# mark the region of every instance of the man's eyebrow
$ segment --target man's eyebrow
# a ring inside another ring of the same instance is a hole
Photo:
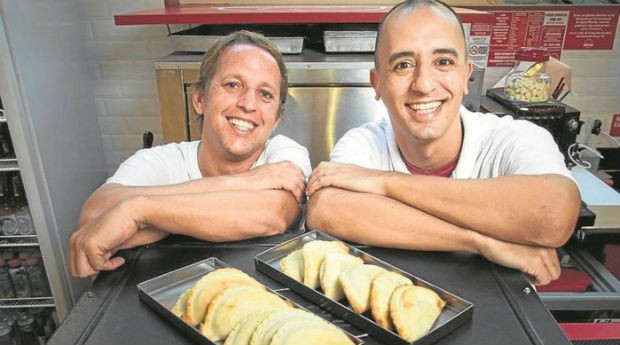
[[[451,55],[457,58],[459,57],[458,51],[456,49],[452,48],[436,48],[433,53],[437,55]],[[396,52],[391,54],[388,59],[388,63],[392,63],[393,61],[398,59],[402,57],[411,57],[415,56],[414,52],[410,51],[399,51],[401,52]]]
[[[452,48],[439,48],[434,51],[435,54],[444,54],[451,55],[458,58],[459,56],[458,52],[456,49]]]
[[[400,58],[403,57],[413,57],[415,54],[411,51],[399,51],[401,52],[396,52],[391,54],[388,59],[388,62],[391,63],[395,60]]]

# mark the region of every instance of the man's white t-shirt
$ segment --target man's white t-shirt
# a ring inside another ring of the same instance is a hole
[[[105,183],[116,183],[129,186],[153,186],[174,184],[202,178],[198,163],[198,149],[200,141],[172,143],[147,149],[141,149],[122,163],[113,176],[108,179]],[[252,166],[252,168],[266,164],[284,161],[290,161],[300,167],[307,179],[311,172],[311,165],[308,150],[293,140],[283,135],[277,135],[266,142],[264,150]]]
[[[489,178],[507,175],[523,174],[528,175],[553,173],[563,175],[573,179],[564,162],[564,158],[550,133],[544,128],[525,120],[516,120],[509,116],[499,117],[493,114],[472,112],[461,106],[460,114],[464,130],[464,137],[457,165],[451,176],[458,179]],[[383,118],[350,130],[338,141],[330,155],[330,161],[353,164],[372,169],[409,173],[400,154],[389,119]]]

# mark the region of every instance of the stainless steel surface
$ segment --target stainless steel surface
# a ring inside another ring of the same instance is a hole
[[[174,34],[170,36],[175,51],[200,52],[204,52],[210,48],[221,36],[188,35]],[[277,37],[273,36],[269,38],[275,45],[282,54],[298,54],[302,52],[304,39],[301,37]]]
[[[324,43],[325,52],[374,52],[377,33],[377,31],[324,31],[323,39]]]
[[[140,299],[180,330],[194,340],[201,344],[215,344],[222,345],[224,341],[213,342],[208,339],[195,328],[191,326],[172,313],[171,310],[179,296],[185,291],[191,288],[193,284],[206,274],[220,268],[231,267],[231,266],[215,257],[211,257],[161,275],[143,282],[137,285],[138,292]],[[267,288],[267,290],[290,302],[295,308],[306,309],[277,292]],[[361,340],[338,326],[334,325],[343,331],[355,344],[359,345],[363,343]],[[329,320],[323,320],[330,323]]]
[[[374,101],[374,91],[369,87],[353,87],[326,86],[322,87],[293,87],[289,89],[289,98],[285,107],[285,117],[275,132],[289,136],[309,149],[312,166],[316,166],[321,161],[329,160],[329,153],[339,138],[347,131],[368,121],[377,119],[387,114],[382,102]]]
[[[352,310],[345,299],[337,301],[328,298],[319,290],[312,289],[301,283],[289,277],[282,272],[280,266],[280,260],[287,255],[294,251],[302,248],[306,243],[317,240],[340,241],[319,231],[312,231],[267,250],[255,256],[256,269],[320,306],[356,326],[366,331],[372,336],[386,343],[403,345],[410,344],[394,332],[383,328],[370,317],[363,314],[359,314]],[[366,264],[372,264],[400,274],[410,279],[416,285],[425,287],[433,290],[447,303],[433,326],[426,335],[413,342],[414,345],[429,344],[444,336],[471,319],[473,313],[474,305],[468,301],[424,280],[352,246],[348,246],[351,254],[362,258]]]

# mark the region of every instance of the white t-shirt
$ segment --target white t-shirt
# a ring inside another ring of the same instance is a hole
[[[530,175],[551,173],[564,175],[572,179],[571,175],[564,162],[564,158],[550,133],[544,128],[525,120],[516,120],[509,116],[499,117],[493,114],[472,112],[461,106],[460,114],[464,130],[464,137],[458,164],[450,177],[460,179],[487,178],[519,174]],[[350,130],[338,141],[330,155],[330,161],[354,164],[372,169],[409,173],[401,156],[395,139],[394,132],[389,120],[384,118]]]
[[[152,186],[174,184],[202,178],[198,163],[198,149],[200,141],[172,143],[147,149],[141,149],[122,163],[113,176],[108,179],[105,183],[116,183],[131,186]],[[300,167],[307,178],[311,172],[311,165],[308,150],[293,140],[282,135],[277,135],[266,142],[265,149],[254,163],[252,168],[266,164],[284,161],[290,161]]]

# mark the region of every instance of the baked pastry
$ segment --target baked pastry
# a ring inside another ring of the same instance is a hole
[[[306,243],[302,248],[303,260],[304,264],[303,277],[303,283],[310,288],[315,289],[319,287],[319,274],[320,266],[326,254],[331,253],[348,253],[349,249],[346,245],[338,241],[332,241],[317,240]]]
[[[386,271],[378,274],[372,281],[370,291],[370,298],[369,300],[371,313],[375,321],[382,327],[389,330],[393,329],[393,325],[389,311],[389,304],[391,295],[396,288],[401,285],[413,285],[412,281],[408,278],[395,272],[390,271]]]
[[[409,342],[413,342],[428,332],[432,327],[435,321],[439,316],[446,303],[443,299],[432,290],[427,288],[413,285],[402,285],[395,289],[390,299],[390,314],[397,332],[400,336]]]
[[[301,309],[290,309],[292,310],[278,311],[271,314],[261,322],[256,328],[250,340],[250,345],[270,345],[273,336],[281,327],[290,322],[298,321],[307,322],[315,320],[321,320],[318,316]]]
[[[286,310],[290,310],[287,308],[283,309],[270,309],[256,312],[251,314],[246,317],[233,328],[226,339],[224,345],[248,345],[254,332],[260,323],[266,318],[273,313],[277,311]]]
[[[259,289],[266,290],[264,286],[253,278],[245,273],[235,268],[227,268],[218,269],[210,272],[197,281],[188,292],[185,311],[182,318],[190,325],[195,326],[199,324],[205,317],[207,307],[215,295],[228,288],[235,286],[252,286]],[[180,299],[184,297],[181,295]]]
[[[280,266],[283,273],[296,280],[302,283],[303,279],[303,274],[304,264],[302,251],[303,250],[299,249],[292,252],[280,260]]]
[[[190,289],[187,289],[181,294],[173,306],[171,310],[172,313],[178,317],[182,318],[184,313],[185,313],[186,308],[187,298],[189,295]]]
[[[287,323],[278,329],[271,339],[270,345],[290,345],[309,344],[332,345],[354,345],[353,341],[341,330],[333,325],[321,320],[313,320],[309,321],[303,320],[299,320]]]
[[[234,326],[247,316],[255,312],[267,309],[286,308],[292,308],[290,302],[284,300],[278,296],[264,289],[257,289],[256,287],[242,286],[235,286],[219,293],[214,297],[208,307],[204,321],[200,326],[200,332],[213,342],[219,341],[226,338]]]
[[[323,291],[324,295],[331,299],[338,301],[344,298],[344,292],[342,288],[338,277],[343,271],[356,266],[362,265],[364,262],[362,258],[345,253],[328,253],[325,257],[320,267],[319,276],[320,284]]]
[[[353,310],[360,314],[366,312],[369,308],[369,300],[371,283],[374,278],[379,274],[386,271],[384,268],[370,264],[364,264],[362,265],[356,266],[342,272],[339,277],[344,293],[349,303]]]

